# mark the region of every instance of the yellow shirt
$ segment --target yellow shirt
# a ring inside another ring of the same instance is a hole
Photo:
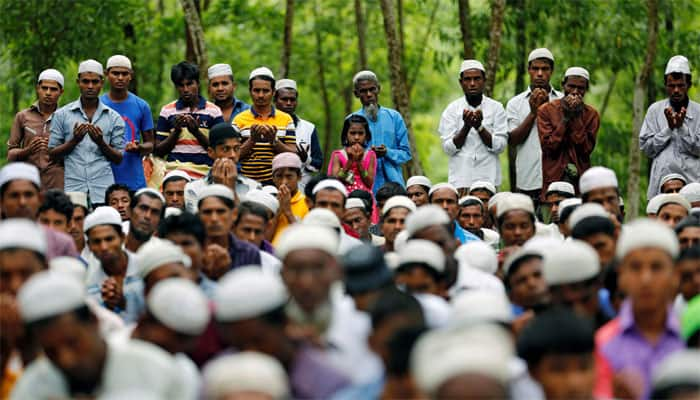
[[[291,210],[293,215],[299,220],[303,219],[309,211],[308,207],[305,200],[305,195],[298,189],[297,192],[291,199]],[[274,247],[277,245],[282,232],[290,225],[286,218],[282,213],[278,217],[277,224],[272,243]]]

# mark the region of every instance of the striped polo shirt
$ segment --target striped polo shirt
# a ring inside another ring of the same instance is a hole
[[[296,144],[295,127],[292,117],[287,113],[277,110],[273,107],[270,115],[265,117],[255,112],[253,108],[243,111],[234,118],[232,125],[241,132],[244,141],[249,139],[251,134],[250,129],[252,125],[259,124],[268,124],[274,126],[277,132],[277,138],[286,144]],[[241,173],[247,177],[262,182],[268,182],[272,180],[271,164],[275,155],[273,147],[270,143],[256,143],[253,148],[252,153],[245,159],[240,159]]]
[[[156,137],[158,142],[166,139],[174,129],[176,115],[181,114],[190,114],[194,117],[199,119],[199,124],[200,130],[207,138],[209,133],[209,129],[216,124],[224,122],[220,108],[214,104],[205,100],[202,96],[199,96],[199,102],[196,108],[188,108],[179,100],[169,103],[162,107],[157,124],[157,132]],[[201,146],[194,135],[193,135],[184,127],[174,148],[167,157],[167,161],[178,161],[184,163],[191,163],[197,165],[204,165],[211,166],[213,162],[207,153],[207,149]]]

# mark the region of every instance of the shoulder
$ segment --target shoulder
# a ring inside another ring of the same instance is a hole
[[[485,105],[492,108],[498,108],[503,109],[503,107],[502,103],[490,97],[486,96],[484,96],[482,101],[482,105]]]
[[[146,108],[150,109],[150,106],[147,101],[140,97],[130,92],[129,93],[129,98],[133,100],[138,106],[142,108]]]
[[[619,317],[610,321],[597,330],[595,334],[595,340],[596,346],[600,347],[605,345],[621,333],[621,327]]]
[[[294,124],[293,117],[292,119],[291,115],[285,112],[278,109],[275,109],[275,116],[274,118],[276,122],[287,124]]]
[[[209,101],[206,101],[205,106],[205,110],[213,116],[221,116],[222,114],[221,110],[218,106],[213,103]]]
[[[167,118],[168,117],[176,112],[176,101],[171,101],[173,102],[168,103],[161,107],[160,115],[163,117]]]
[[[515,105],[524,101],[529,93],[528,91],[524,91],[509,99],[506,105],[507,108],[511,107],[511,105],[515,106]]]
[[[15,399],[25,399],[50,398],[54,396],[68,395],[68,390],[67,383],[61,372],[44,356],[40,356],[27,367],[22,374],[13,390],[11,398]]]
[[[244,252],[249,253],[255,255],[257,253],[258,257],[261,252],[259,249],[250,243],[239,239],[235,239],[236,241],[236,250],[239,252]]]
[[[242,111],[234,117],[233,122],[234,124],[239,125],[247,122],[254,119],[254,116],[250,108],[247,109],[243,111]]]
[[[460,109],[465,107],[466,105],[466,101],[464,97],[465,96],[458,97],[460,98],[455,99],[448,104],[446,108],[446,111],[456,109]]]

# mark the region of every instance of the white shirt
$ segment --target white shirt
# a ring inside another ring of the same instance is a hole
[[[282,265],[281,261],[278,258],[271,254],[266,252],[267,251],[260,250],[261,264],[261,268],[266,272],[275,275],[279,275]]]
[[[449,156],[449,165],[448,182],[458,188],[467,188],[475,181],[484,180],[494,183],[497,187],[501,182],[501,170],[498,154],[504,150],[507,143],[507,127],[505,110],[500,103],[483,95],[482,103],[476,108],[467,103],[466,98],[463,96],[449,104],[442,114],[438,129],[441,139],[443,151]],[[462,117],[464,108],[471,111],[481,109],[483,117],[482,125],[492,136],[492,146],[487,148],[476,129],[471,128],[464,144],[461,148],[457,148],[453,141],[454,137],[458,135],[464,124]]]
[[[541,163],[542,155],[540,142],[536,120],[524,142],[517,146],[516,167],[516,188],[524,190],[534,190],[542,188],[542,168]],[[508,101],[506,108],[508,131],[510,133],[519,126],[527,117],[530,113],[530,109],[529,100],[532,88],[528,87],[527,90],[517,95]],[[549,94],[549,101],[555,100],[563,97],[562,93],[557,91],[552,88]]]
[[[340,227],[341,232],[340,233],[340,239],[338,251],[339,256],[345,255],[350,249],[357,246],[362,245],[362,241],[349,235]]]

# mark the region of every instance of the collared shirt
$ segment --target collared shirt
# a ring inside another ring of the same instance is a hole
[[[624,370],[631,370],[640,375],[644,384],[643,398],[648,399],[650,394],[652,373],[657,366],[668,356],[674,352],[685,348],[685,344],[681,335],[679,322],[670,305],[667,308],[667,314],[664,331],[655,343],[650,343],[642,334],[636,324],[632,308],[632,304],[629,300],[624,302],[617,317],[598,330],[595,337],[596,345],[596,364],[597,376],[594,395],[604,398],[610,398],[612,394],[612,387],[613,375]]]
[[[449,104],[442,114],[438,129],[441,139],[443,151],[449,156],[449,163],[448,182],[458,188],[468,188],[474,181],[483,180],[491,182],[497,186],[501,184],[501,169],[498,155],[504,150],[507,143],[507,127],[505,110],[500,103],[484,95],[480,105],[476,107],[471,106],[464,95]],[[453,140],[459,133],[464,125],[463,116],[464,109],[472,111],[480,109],[483,115],[482,126],[491,134],[492,146],[486,146],[475,128],[471,128],[467,135],[465,143],[461,148],[457,148]]]
[[[233,121],[235,117],[243,111],[250,109],[251,107],[250,105],[237,98],[234,96],[232,100],[233,104],[233,108],[230,116],[228,120],[223,122],[229,123],[227,124],[232,124]]]
[[[185,209],[189,212],[196,214],[198,209],[198,198],[201,191],[207,186],[213,183],[211,175],[211,171],[204,177],[187,183],[185,187]],[[236,193],[240,198],[250,191],[256,189],[261,190],[262,186],[256,181],[239,174],[236,179]]]
[[[460,241],[460,244],[465,244],[472,241],[482,241],[479,237],[464,229],[454,220],[454,237]]]
[[[595,146],[597,134],[600,124],[599,114],[594,108],[586,104],[581,114],[565,123],[563,108],[560,99],[545,104],[538,109],[537,118],[537,125],[542,151],[542,164],[543,180],[542,187],[547,188],[552,182],[565,180],[565,173],[568,164],[576,165],[577,175],[574,179],[568,179],[578,191],[578,179],[590,166],[590,156]],[[545,192],[540,195],[544,198]]]
[[[140,271],[136,261],[136,257],[134,253],[125,250],[128,259],[127,267],[122,286],[123,295],[126,305],[126,309],[122,309],[112,310],[116,313],[127,323],[136,322],[145,308],[144,285],[140,275]],[[102,306],[106,307],[102,297],[101,289],[104,282],[109,276],[105,273],[99,260],[93,256],[87,270],[86,283],[87,293],[88,297],[92,298]]]
[[[309,211],[306,201],[305,195],[298,189],[297,193],[291,198],[290,202],[292,214],[296,217],[298,221],[303,219]],[[294,220],[291,224],[284,215],[280,213],[277,218],[277,224],[272,243],[274,247],[277,245],[282,232],[290,225],[295,222]]]
[[[38,101],[28,108],[17,113],[10,131],[10,136],[7,143],[7,150],[20,149],[28,147],[32,139],[37,136],[48,138],[50,137],[50,128],[51,119],[53,114],[45,119],[39,111]],[[42,150],[37,152],[33,152],[25,159],[21,159],[15,156],[10,157],[8,153],[8,161],[24,161],[33,164],[39,169],[42,189],[64,189],[64,171],[62,163],[53,161],[49,156],[48,150]]]
[[[541,165],[542,154],[537,127],[537,123],[533,123],[533,125],[524,141],[517,146],[516,167],[516,188],[523,190],[534,190],[542,188],[542,163]],[[507,121],[509,133],[518,127],[528,116],[531,112],[529,101],[532,91],[529,86],[525,91],[517,95],[507,102],[506,109]],[[549,101],[555,100],[563,97],[563,93],[551,88],[549,94]]]
[[[261,265],[261,261],[260,250],[250,243],[238,239],[231,233],[228,234],[229,240],[229,246],[227,250],[232,261],[230,268],[231,270],[239,267],[251,265]]]
[[[275,128],[277,139],[288,145],[296,143],[295,130],[295,125],[292,117],[288,114],[272,107],[271,112],[268,116],[264,116],[256,112],[253,108],[243,111],[235,117],[232,125],[241,133],[244,141],[251,140],[251,127],[256,124],[267,124],[271,125]],[[240,160],[241,172],[244,175],[260,182],[271,182],[272,178],[272,160],[276,154],[273,145],[269,143],[257,142],[253,147],[252,151],[247,158]]]
[[[700,182],[700,104],[690,100],[687,108],[685,120],[680,128],[670,129],[663,110],[671,106],[668,98],[650,105],[640,132],[640,148],[647,156],[653,160],[649,182],[647,197],[649,199],[659,193],[661,178],[670,173],[682,174],[688,182]]]
[[[157,142],[165,140],[174,130],[176,116],[182,114],[189,114],[199,119],[199,130],[204,136],[208,137],[210,128],[219,123],[224,123],[220,108],[214,104],[205,100],[201,95],[197,104],[194,108],[186,107],[180,99],[167,104],[161,109],[156,128],[156,138]],[[178,139],[175,146],[165,160],[172,162],[177,161],[188,166],[211,166],[214,161],[209,157],[205,148],[201,146],[196,137],[186,128],[182,128]]]
[[[363,107],[355,113],[367,118],[372,136],[369,146],[381,146],[383,143],[387,149],[386,155],[377,158],[377,168],[373,189],[375,196],[378,189],[387,182],[395,182],[405,186],[405,182],[403,176],[402,165],[412,159],[411,150],[409,144],[407,128],[402,116],[398,111],[385,107],[379,106],[376,121],[372,121],[366,114]]]
[[[105,203],[105,190],[114,183],[114,179],[110,162],[91,138],[86,134],[81,141],[73,150],[64,157],[65,172],[64,188],[66,192],[74,191],[88,193],[91,203]],[[125,146],[124,139],[124,133],[125,125],[120,115],[100,101],[99,102],[91,121],[83,110],[80,98],[56,111],[52,117],[50,138],[48,147],[51,149],[72,140],[74,125],[82,123],[92,123],[101,129],[104,142],[115,150],[123,152]]]

